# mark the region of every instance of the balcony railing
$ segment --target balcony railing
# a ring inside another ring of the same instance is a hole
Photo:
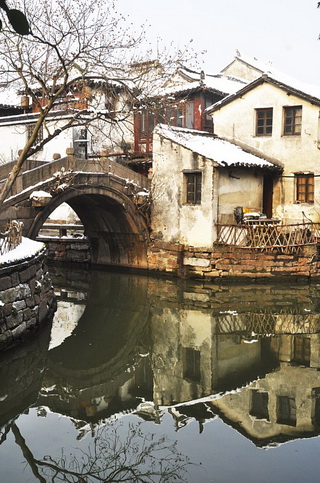
[[[225,245],[236,246],[245,249],[254,249],[260,251],[269,251],[289,254],[295,253],[299,253],[305,245],[317,244],[320,240],[320,223],[309,223],[285,225],[276,223],[253,223],[247,224],[229,225],[217,224],[217,238],[216,243]]]
[[[22,239],[22,233],[23,223],[14,220],[7,224],[3,231],[0,232],[0,256],[5,254],[17,247],[21,243]]]

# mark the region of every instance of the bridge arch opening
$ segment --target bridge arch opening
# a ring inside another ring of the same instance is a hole
[[[28,234],[29,238],[36,238],[41,228],[53,211],[63,203],[67,203],[77,215],[83,225],[90,247],[91,264],[138,268],[147,268],[147,251],[148,229],[143,217],[133,202],[123,194],[108,189],[84,187],[83,189],[68,189],[53,198],[35,217]]]

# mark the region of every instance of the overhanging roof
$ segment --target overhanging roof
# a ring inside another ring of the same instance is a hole
[[[275,163],[256,153],[213,135],[206,132],[191,130],[161,124],[156,127],[154,132],[162,137],[174,142],[191,151],[197,154],[213,161],[217,167],[230,167],[259,168],[277,171],[282,171],[281,167]]]

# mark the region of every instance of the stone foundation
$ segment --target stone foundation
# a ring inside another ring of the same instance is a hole
[[[62,238],[55,240],[51,238],[47,238],[41,237],[41,241],[45,243],[47,248],[47,259],[51,261],[57,262],[78,263],[90,263],[91,258],[90,247],[89,243],[86,239],[68,238]]]
[[[36,256],[20,262],[13,262],[0,266],[0,351],[15,345],[25,338],[29,333],[50,320],[56,308],[56,303],[52,286],[48,274],[45,262],[45,251],[44,249]]]
[[[273,280],[287,278],[300,280],[320,278],[320,262],[318,258],[318,245],[304,245],[301,254],[283,254],[275,252],[263,252],[255,250],[221,245],[216,245],[212,249],[204,248],[185,247],[181,245],[173,245],[162,242],[155,242],[149,246],[148,261],[150,270],[162,272],[185,278],[196,278],[214,280],[245,278],[255,280],[266,279]]]

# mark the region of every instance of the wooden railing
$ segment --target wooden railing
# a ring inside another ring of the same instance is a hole
[[[23,223],[14,220],[7,224],[3,231],[0,232],[0,255],[4,255],[15,248],[21,243],[22,239],[22,233]]]
[[[250,224],[228,225],[217,224],[217,238],[216,243],[221,244],[235,246],[246,249],[254,249],[262,251],[277,251],[281,253],[299,253],[302,249],[304,245],[317,244],[320,240],[320,223],[311,223],[284,225],[280,224],[258,224]]]
[[[68,238],[83,237],[84,235],[84,227],[82,224],[60,223],[45,223],[42,227],[38,235],[38,239],[44,238],[55,238],[70,237]]]

